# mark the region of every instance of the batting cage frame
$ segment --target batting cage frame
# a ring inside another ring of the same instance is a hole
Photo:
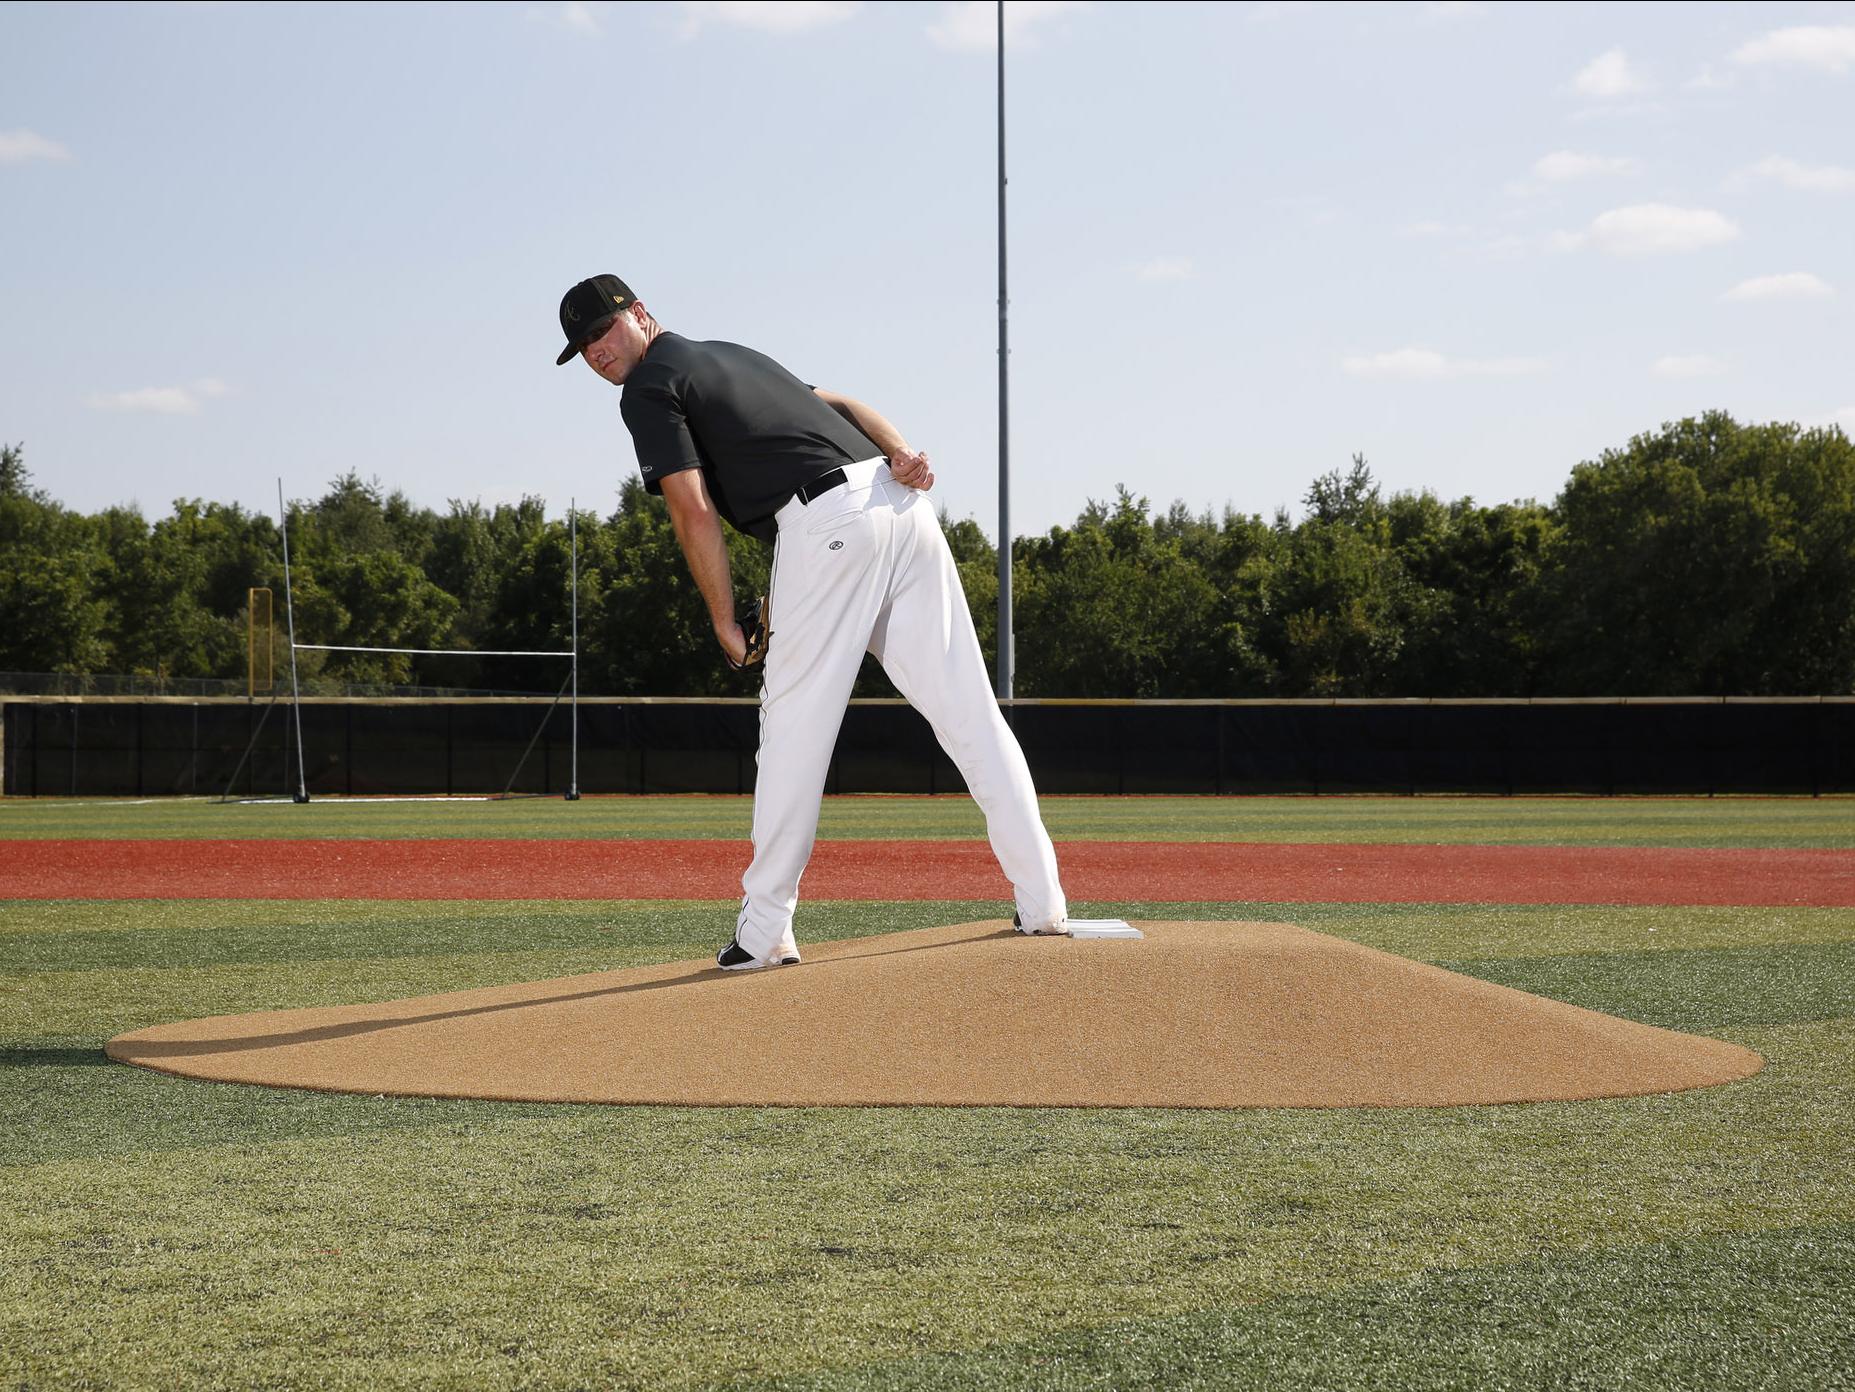
[[[568,705],[570,762],[565,801],[579,801],[578,595],[577,500],[569,501],[569,571],[571,648],[564,650],[508,650],[399,648],[298,642],[294,621],[293,578],[288,529],[288,516],[281,478],[277,480],[290,670],[291,719],[286,729],[286,743],[293,743],[297,778],[291,801],[300,805],[309,802],[301,711],[302,699],[298,652],[318,652],[421,656],[569,658],[567,674],[546,710],[499,794],[469,794],[452,800],[485,800],[547,795],[514,793],[514,787],[541,736],[565,697]],[[274,693],[220,801],[233,801],[232,791],[279,699]]]

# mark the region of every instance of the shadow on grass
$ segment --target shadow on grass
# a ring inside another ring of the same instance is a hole
[[[100,1047],[90,1048],[44,1048],[0,1049],[0,1068],[105,1066],[112,1062]]]

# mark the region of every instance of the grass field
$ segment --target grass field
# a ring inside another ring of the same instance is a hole
[[[1748,1045],[1769,1060],[1756,1077],[1720,1089],[1629,1100],[1430,1110],[1170,1111],[597,1108],[352,1097],[192,1082],[105,1062],[102,1041],[136,1026],[209,1014],[382,999],[709,955],[732,928],[727,902],[11,901],[0,915],[0,1387],[241,1387],[1321,1388],[1855,1388],[1855,909],[1192,902],[1189,885],[1165,885],[1146,903],[1074,903],[1078,916],[1285,920],[1583,1006]],[[1057,799],[1045,805],[1056,838],[1770,847],[1855,847],[1855,803],[1845,800]],[[745,799],[665,798],[478,804],[284,805],[0,803],[0,837],[744,837]],[[869,798],[828,803],[823,835],[907,840],[983,834],[964,799]],[[802,903],[802,941],[999,916],[1001,902]]]
[[[1855,798],[1606,799],[1306,797],[1259,798],[1074,796],[1042,799],[1046,824],[1053,838],[1183,842],[1527,844],[1810,848],[1855,846]],[[371,802],[321,798],[301,807],[287,803],[233,804],[178,799],[101,803],[57,798],[0,804],[0,839],[68,837],[105,838],[503,837],[521,839],[598,837],[747,839],[751,823],[751,800],[740,796],[589,797],[571,805],[557,798],[480,802]],[[966,796],[873,795],[826,799],[819,827],[822,838],[982,839],[984,819]]]

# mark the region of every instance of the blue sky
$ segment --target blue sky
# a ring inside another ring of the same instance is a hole
[[[583,275],[619,273],[669,329],[760,347],[807,379],[870,401],[933,456],[947,510],[996,529],[996,151],[991,4],[0,6],[0,438],[24,444],[36,481],[73,507],[136,501],[152,515],[187,495],[275,508],[275,480],[306,497],[350,467],[429,505],[532,494],[606,510],[635,463],[612,389],[577,362],[556,370],[558,296]],[[1360,451],[1386,486],[1490,501],[1555,496],[1576,461],[1703,408],[1855,429],[1855,5],[1142,4],[1008,5],[1013,521],[1019,535],[1062,523],[1121,482],[1153,501],[1269,514]]]

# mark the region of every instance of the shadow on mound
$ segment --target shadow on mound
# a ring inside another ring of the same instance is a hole
[[[128,1032],[106,1045],[110,1058],[186,1077],[360,1093],[511,1100],[699,1105],[981,1105],[1138,1107],[1435,1106],[1633,1096],[1717,1085],[1756,1073],[1764,1060],[1744,1047],[1603,1015],[1282,923],[1143,922],[1144,941],[1024,937],[988,921],[818,945],[799,966],[731,974],[691,961],[368,1005],[216,1017]]]

